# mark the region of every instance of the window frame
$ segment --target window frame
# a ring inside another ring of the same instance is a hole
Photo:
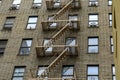
[[[74,70],[74,65],[63,65],[62,68],[62,76],[61,74],[62,78],[68,79],[66,78],[73,78],[75,73],[74,74],[75,68]],[[65,75],[64,76],[63,71],[65,67],[72,67],[73,69],[73,73],[72,74],[74,75]]]
[[[99,65],[87,65],[87,78],[86,76],[87,80],[88,80],[88,77],[93,76],[98,77],[98,80],[99,80],[99,69]],[[98,71],[98,74],[94,75],[96,74],[93,75],[94,74],[89,75],[91,74],[88,74],[89,69],[88,71],[89,66],[90,67],[97,67],[98,68],[97,73]]]
[[[88,14],[88,27],[90,27],[90,29],[92,24],[96,26],[92,26],[92,27],[98,27],[99,26],[99,14],[98,13],[90,13],[90,14]],[[95,19],[94,20],[90,20],[90,18],[91,16],[96,16],[97,17],[96,20]],[[93,24],[94,22],[95,24]],[[92,24],[91,23],[92,23]]]
[[[8,41],[8,39],[1,39],[0,42],[1,44],[1,40],[3,44],[3,41],[6,41],[6,45],[5,43],[4,47],[0,45],[0,49],[3,49],[3,53],[2,51],[0,51],[0,55],[4,54],[5,52]]]
[[[32,45],[33,39],[31,38],[25,38],[27,39],[22,39],[21,45],[19,50],[19,55],[29,55],[30,53]],[[30,45],[31,44],[30,46],[24,46],[26,47],[22,46],[23,45],[23,41],[27,41],[25,40],[30,40],[31,41]],[[28,54],[28,52],[26,53],[21,53],[21,49],[24,49],[22,48],[26,49],[30,49],[29,52]]]
[[[90,8],[91,7],[98,6],[98,0],[93,1],[89,0],[88,4]],[[93,4],[94,4],[94,5],[93,6]]]
[[[33,0],[33,5],[35,5],[39,7],[43,6],[42,5],[42,0],[39,2],[34,2],[38,0]]]
[[[114,37],[110,36],[110,49],[111,53],[114,53],[114,49],[113,38]],[[111,39],[112,39],[112,40],[111,41]],[[113,51],[112,52],[112,50],[113,50]]]
[[[6,17],[6,19],[4,23],[3,29],[6,30],[11,30],[13,27],[15,22],[15,18],[17,17],[13,16],[11,17]],[[12,21],[12,22],[11,23],[11,21]],[[6,27],[7,26],[9,27]]]
[[[42,68],[47,68],[48,67],[48,65],[40,65],[40,66],[39,65],[37,70],[37,76],[36,77],[39,77],[38,73],[39,73],[40,67]],[[48,74],[45,74],[43,75],[42,73],[42,76],[47,77],[48,76]],[[45,75],[45,76],[44,75]]]
[[[59,1],[56,1],[53,5],[54,8],[60,8],[61,4],[61,0],[57,0]]]
[[[23,0],[19,0],[19,1],[18,3],[15,3],[15,1],[18,1],[18,0],[13,0],[12,5],[17,5],[17,8],[19,8],[22,1]]]
[[[112,27],[112,13],[109,13],[109,27]],[[111,25],[110,26],[110,24],[111,24]]]
[[[114,80],[114,76],[116,79],[116,76],[113,71],[113,66],[115,69],[115,65],[113,63],[111,68],[112,74],[112,80]]]
[[[19,78],[23,78],[24,79],[26,68],[26,66],[15,66],[13,71],[12,80],[15,78],[13,77]],[[13,75],[15,74],[15,70],[18,69],[24,69],[24,72],[21,72],[18,74],[23,73],[23,76],[17,76]]]
[[[86,51],[90,54],[98,54],[99,52],[99,37],[97,36],[93,36],[95,37],[88,37],[88,51]],[[97,44],[95,45],[89,45],[89,39],[97,39]],[[89,47],[92,47],[90,46],[95,47],[93,46],[97,47],[97,52],[91,52],[89,51]]]
[[[112,6],[112,0],[108,0],[108,6]],[[111,1],[111,5],[110,3]]]
[[[38,16],[29,16],[27,21],[26,30],[35,30],[36,29],[38,20]],[[29,22],[30,19],[34,19],[32,18],[36,18],[36,22]],[[31,27],[28,25],[36,25],[33,27],[35,27],[36,28],[32,28],[33,26]]]

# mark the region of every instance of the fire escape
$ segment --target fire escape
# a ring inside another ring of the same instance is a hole
[[[78,44],[76,44],[72,45],[74,44],[69,45],[71,44],[61,45],[56,45],[54,44],[56,40],[60,38],[60,36],[61,36],[67,31],[75,31],[79,30],[80,21],[78,20],[59,20],[59,17],[68,10],[71,9],[80,9],[80,7],[81,9],[80,0],[69,0],[66,4],[60,5],[59,4],[59,8],[57,4],[56,5],[54,4],[60,0],[47,0],[46,3],[47,8],[48,10],[52,10],[56,9],[56,7],[60,9],[59,11],[52,16],[49,20],[45,21],[43,21],[41,22],[43,31],[50,31],[54,30],[53,31],[57,30],[57,32],[46,42],[44,43],[46,44],[36,46],[36,49],[37,57],[48,56],[50,56],[57,55],[56,59],[51,62],[53,63],[50,63],[48,67],[46,67],[40,75],[36,78],[30,79],[31,80],[77,80],[76,78],[75,71],[74,74],[73,78],[64,79],[62,78],[50,78],[45,75],[48,75],[52,68],[53,70],[56,66],[57,65],[65,59],[65,57],[71,55],[71,56],[75,56],[78,55]],[[69,41],[72,42],[72,41],[73,40]]]

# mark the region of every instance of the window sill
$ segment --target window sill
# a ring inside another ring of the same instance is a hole
[[[21,53],[17,54],[17,56],[29,56],[31,54],[19,54]]]

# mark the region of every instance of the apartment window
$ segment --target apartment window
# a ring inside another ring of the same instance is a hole
[[[2,54],[6,51],[5,50],[7,43],[8,40],[0,40],[0,54]]]
[[[116,80],[115,71],[115,67],[116,66],[112,65],[112,80]]]
[[[98,69],[100,68],[97,66],[87,66],[87,80],[100,80],[98,78],[99,74],[98,70],[99,71]]]
[[[113,54],[114,50],[113,41],[112,35],[110,38],[110,45],[111,51]]]
[[[51,46],[52,44],[50,41],[50,39],[46,39],[48,38],[44,39],[43,44],[43,46],[47,46],[48,44],[49,42]],[[50,48],[45,49],[45,53],[48,53],[45,55],[50,55],[48,54],[52,53],[53,48],[52,47],[48,47]]]
[[[78,19],[78,15],[74,14],[76,15],[69,15],[68,17],[71,22],[69,23],[71,23],[70,26],[70,27],[77,28],[78,26],[78,21],[77,23]]]
[[[98,0],[89,0],[89,6],[98,6]]]
[[[60,0],[58,0],[54,3],[53,7],[54,5],[54,8],[59,8],[60,6]]]
[[[3,29],[6,29],[11,30],[15,21],[15,17],[7,17],[4,25]]]
[[[74,66],[72,65],[73,66],[70,65],[66,65],[68,66],[63,66],[62,74],[62,78],[73,78],[74,76]]]
[[[13,75],[12,80],[23,80],[25,71],[25,67],[15,67]]]
[[[109,13],[109,26],[112,27],[112,13]]]
[[[35,29],[36,27],[38,17],[36,16],[30,16],[28,20],[27,27],[27,29]]]
[[[33,5],[34,6],[38,7],[36,6],[40,7],[42,4],[42,0],[34,0]]]
[[[50,29],[54,29],[59,25],[55,22],[49,22],[49,27]],[[48,16],[48,21],[51,21],[53,17],[53,14],[52,16]]]
[[[12,4],[15,6],[17,6],[17,8],[19,8],[21,1],[22,0],[14,0]]]
[[[89,14],[89,27],[98,27],[98,14]]]
[[[20,54],[22,55],[31,53],[30,52],[30,51],[32,43],[32,39],[23,39],[20,49]]]
[[[2,0],[0,0],[0,5],[2,2]]]
[[[108,5],[111,6],[112,4],[112,0],[108,0]]]
[[[46,66],[39,66],[38,68],[38,72],[37,76],[44,76],[44,77],[48,76],[46,71],[44,70],[48,67]]]
[[[89,37],[88,40],[88,53],[98,53],[98,37]]]
[[[76,42],[76,38],[66,38],[66,45],[71,46],[73,46],[68,48],[68,49],[70,53],[75,54],[76,50],[75,49]]]

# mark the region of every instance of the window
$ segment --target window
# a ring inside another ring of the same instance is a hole
[[[49,27],[50,29],[54,29],[59,25],[55,22],[49,22]],[[52,16],[48,16],[48,21],[52,20],[53,16],[52,14]]]
[[[98,14],[89,14],[89,27],[98,27]]]
[[[39,6],[38,7],[41,6],[42,2],[42,0],[34,0],[33,5],[33,6],[37,6],[35,7]]]
[[[17,6],[17,8],[19,8],[21,1],[22,0],[14,0],[12,4]]]
[[[54,8],[59,8],[60,6],[60,0],[57,0],[54,4]]]
[[[48,67],[46,66],[42,67],[44,66],[39,66],[38,68],[38,72],[37,76],[47,76],[47,72],[44,70]]]
[[[3,54],[5,51],[6,45],[8,40],[0,40],[0,54]]]
[[[109,13],[109,26],[112,27],[112,13]]]
[[[4,25],[3,29],[10,29],[11,30],[13,26],[15,19],[15,17],[7,17]]]
[[[53,48],[51,47],[47,48],[45,51],[45,53],[48,53],[45,55],[49,55],[49,53],[52,53]],[[50,40],[51,39],[44,39],[43,44],[43,46],[46,46]]]
[[[116,66],[112,65],[112,80],[116,80],[115,71],[115,67]]]
[[[76,15],[69,15],[69,20],[73,20],[75,21],[71,21],[70,27],[72,27],[77,28],[78,26],[78,21],[77,23],[78,19],[78,15],[74,14]]]
[[[110,43],[111,51],[113,54],[114,50],[113,41],[112,35],[110,38]]]
[[[98,0],[89,0],[89,6],[98,6]]]
[[[2,0],[0,0],[0,5],[2,2]]]
[[[111,6],[112,4],[112,0],[108,0],[108,5]]]
[[[63,66],[62,74],[62,78],[73,78],[74,76],[74,66],[66,65],[68,66]]]
[[[87,80],[100,80],[98,78],[99,74],[98,69],[100,67],[96,66],[88,66],[87,69]]]
[[[66,45],[73,46],[68,48],[68,49],[70,53],[75,54],[76,50],[75,52],[76,39],[77,38],[66,38]]]
[[[31,53],[30,52],[30,51],[32,43],[32,39],[23,39],[20,49],[20,54],[22,55]]]
[[[25,67],[15,67],[13,75],[12,80],[23,80],[25,71]]]
[[[35,29],[36,27],[38,17],[36,16],[30,16],[28,20],[27,29]]]
[[[98,53],[98,37],[89,37],[88,40],[88,53]]]

